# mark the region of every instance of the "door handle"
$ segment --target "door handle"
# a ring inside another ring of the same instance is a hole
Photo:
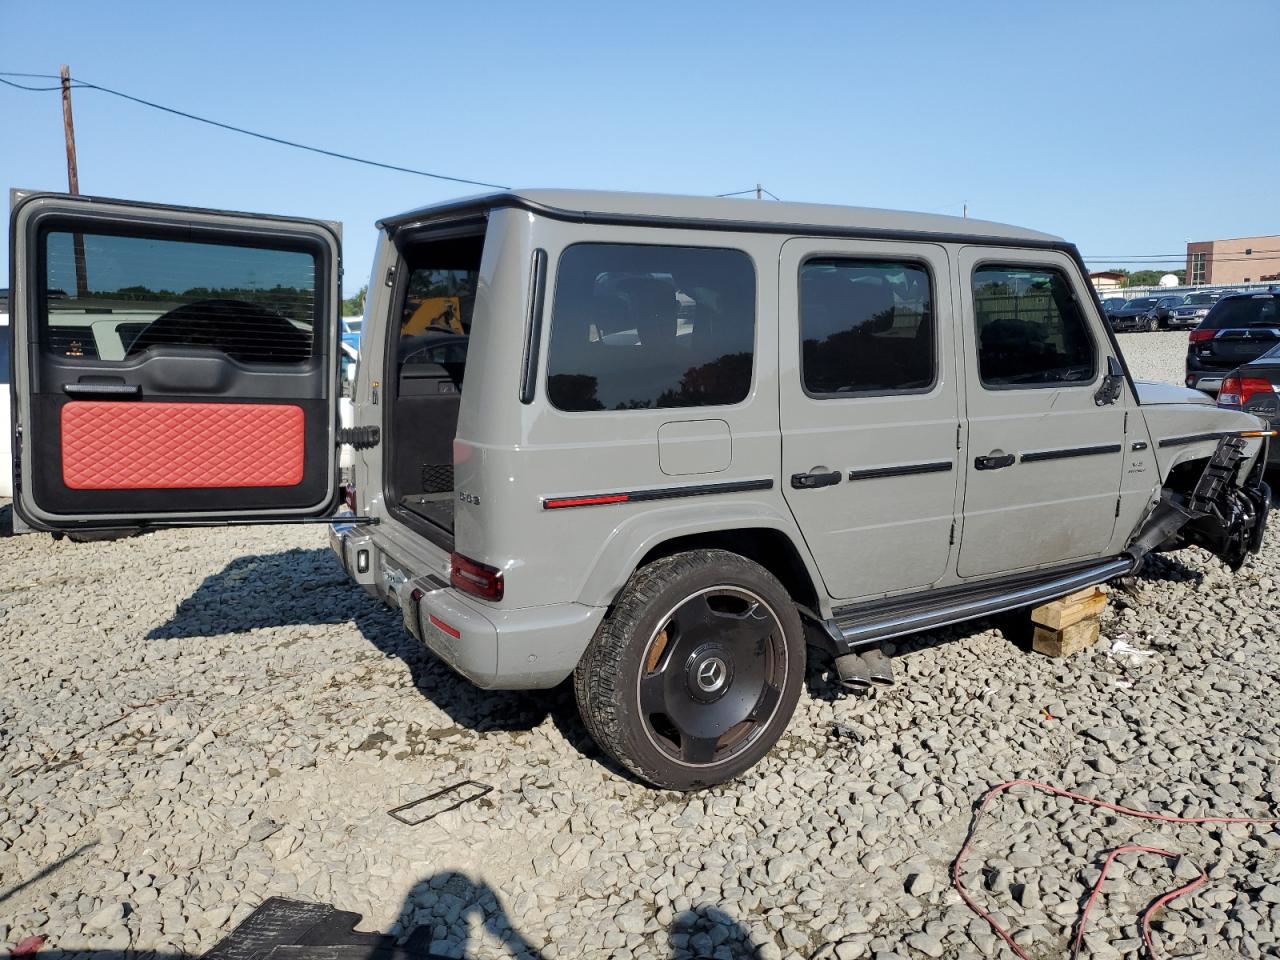
[[[975,468],[979,470],[992,470],[1001,469],[1013,465],[1015,461],[1015,454],[993,455],[979,456],[975,458],[974,463]]]
[[[842,477],[842,470],[827,471],[823,468],[815,468],[815,470],[805,473],[795,473],[790,478],[791,486],[796,489],[813,489],[833,485],[839,483]]]

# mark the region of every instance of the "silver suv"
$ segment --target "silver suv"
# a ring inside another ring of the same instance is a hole
[[[1034,603],[1130,572],[1148,551],[1199,543],[1237,568],[1260,542],[1270,496],[1261,476],[1264,424],[1181,387],[1133,382],[1072,245],[1038,232],[974,220],[815,205],[568,191],[517,191],[436,204],[381,221],[348,427],[339,428],[340,231],[322,222],[16,192],[12,214],[18,527],[77,533],[210,523],[331,521],[333,548],[350,577],[401,612],[406,630],[482,688],[551,688],[571,677],[586,725],[602,747],[635,775],[666,788],[695,789],[735,777],[763,757],[784,730],[802,688],[807,638],[831,655],[839,681],[854,687],[892,679],[885,639]],[[350,484],[339,487],[339,453],[351,452]]]

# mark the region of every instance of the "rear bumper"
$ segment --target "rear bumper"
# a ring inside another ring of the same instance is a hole
[[[455,671],[483,689],[542,689],[557,686],[572,672],[604,616],[606,608],[568,602],[509,609],[470,599],[437,574],[412,570],[385,551],[370,528],[338,523],[330,528],[330,545],[348,575],[372,594],[400,612],[404,628]]]

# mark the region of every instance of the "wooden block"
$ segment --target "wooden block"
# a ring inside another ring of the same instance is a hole
[[[1034,608],[1031,613],[1031,620],[1036,624],[1056,630],[1061,630],[1070,625],[1092,617],[1097,617],[1107,605],[1107,595],[1096,586]]]
[[[1056,657],[1070,656],[1096,643],[1099,637],[1100,626],[1098,619],[1094,617],[1073,623],[1060,630],[1036,625],[1032,646],[1035,651],[1047,656]]]

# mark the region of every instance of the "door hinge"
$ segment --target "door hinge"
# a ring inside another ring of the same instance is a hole
[[[1120,515],[1122,499],[1122,496],[1117,498],[1117,502],[1115,508],[1115,513],[1114,515],[1117,519]]]
[[[377,446],[380,441],[380,428],[376,426],[359,426],[347,428],[339,428],[336,432],[336,440],[338,444],[350,445],[355,449],[369,449]]]
[[[394,265],[388,268],[384,282],[386,287],[392,287],[393,285],[396,271],[396,267]]]
[[[960,422],[957,423],[956,442],[956,448],[957,450],[961,449],[963,424]]]
[[[951,523],[949,535],[949,545],[954,545],[955,543],[956,524],[954,520]]]

